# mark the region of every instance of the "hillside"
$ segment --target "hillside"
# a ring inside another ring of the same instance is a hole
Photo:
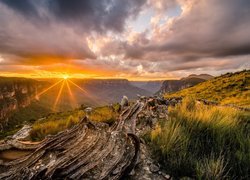
[[[177,97],[181,96],[183,97],[188,96],[192,96],[199,99],[204,99],[217,102],[224,105],[225,104],[232,104],[243,107],[250,107],[250,70],[239,71],[241,72],[232,73],[228,73],[199,84],[195,86],[185,89],[182,90],[175,93],[165,94],[165,97]]]

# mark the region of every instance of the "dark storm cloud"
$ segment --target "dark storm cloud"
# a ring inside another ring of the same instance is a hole
[[[145,0],[105,0],[101,1],[97,0],[43,0],[39,1],[25,0],[0,0],[0,54],[5,54],[16,55],[16,58],[11,60],[21,63],[36,64],[41,63],[42,59],[47,59],[50,63],[67,60],[68,59],[82,59],[89,58],[94,59],[95,57],[94,53],[89,48],[86,39],[91,33],[99,33],[104,34],[110,31],[121,33],[123,30],[127,19],[138,14]]]
[[[9,7],[13,9],[14,10],[15,10],[24,15],[37,15],[37,12],[35,7],[33,3],[29,0],[1,0],[0,2],[4,3],[5,4]]]
[[[83,28],[86,30],[104,31],[111,30],[120,32],[124,29],[124,24],[128,17],[134,16],[140,12],[141,7],[147,0],[86,0],[43,0],[39,1],[25,0],[0,0],[1,2],[5,4],[9,7],[27,17],[34,16],[42,18],[39,13],[39,9],[43,9],[48,10],[49,15],[56,18],[64,23],[69,23]],[[35,20],[41,20],[40,18]]]

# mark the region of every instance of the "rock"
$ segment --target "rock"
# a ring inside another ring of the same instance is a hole
[[[171,178],[166,174],[160,174],[160,165],[153,164],[150,151],[147,147],[145,141],[140,141],[139,137],[150,129],[152,124],[157,123],[160,114],[167,115],[167,106],[158,104],[154,98],[139,100],[129,107],[128,97],[124,96],[120,104],[124,107],[128,106],[120,115],[118,119],[111,127],[104,123],[90,121],[87,117],[81,120],[78,125],[55,135],[47,136],[45,140],[36,144],[29,144],[17,140],[13,146],[13,140],[11,139],[3,143],[7,148],[12,147],[19,149],[31,149],[35,151],[26,158],[17,159],[11,163],[5,163],[1,164],[0,173],[0,179],[36,179],[116,179],[126,178],[129,174],[129,179],[154,179],[161,180]],[[92,108],[85,108],[85,112],[91,112]],[[0,144],[0,154],[1,152],[1,142]],[[150,108],[146,102],[149,102]]]
[[[167,174],[162,172],[162,175],[165,179],[170,180],[171,178],[171,176]]]
[[[121,104],[121,108],[123,109],[125,107],[129,105],[128,97],[127,96],[123,96],[123,97],[120,104]]]
[[[155,125],[157,123],[158,119],[157,118],[153,118],[152,120],[152,124]]]
[[[157,165],[153,164],[151,164],[150,167],[150,171],[154,173],[158,172],[159,171],[159,167]]]
[[[135,170],[134,169],[128,174],[131,176],[135,175]]]

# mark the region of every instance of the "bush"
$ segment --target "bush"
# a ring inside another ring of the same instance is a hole
[[[187,176],[194,177],[198,179],[221,179],[230,177],[231,178],[249,178],[250,150],[249,117],[250,117],[249,113],[244,113],[238,110],[226,107],[207,106],[202,104],[197,103],[191,98],[186,98],[181,105],[175,107],[169,108],[169,119],[158,124],[150,133],[150,138],[147,138],[156,156],[166,169],[170,173],[177,177]]]

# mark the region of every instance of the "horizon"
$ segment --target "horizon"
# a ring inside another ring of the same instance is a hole
[[[91,0],[82,1],[78,0],[71,1],[63,0],[44,0],[40,1],[28,0],[21,1],[15,0],[0,0],[0,76],[17,77],[23,77],[35,79],[44,78],[61,78],[66,74],[72,78],[89,79],[127,79],[131,81],[141,81],[177,79],[193,74],[207,74],[218,76],[227,72],[234,72],[250,68],[249,60],[250,56],[250,39],[249,35],[250,23],[249,19],[250,13],[250,2],[246,0],[235,1],[231,0],[206,0],[202,1],[192,0],[187,1],[179,0],[130,0],[126,1],[120,0],[109,0],[105,1]]]
[[[23,75],[25,76],[8,76],[0,75],[0,79],[1,77],[6,78],[24,78],[38,80],[59,80],[63,79],[80,80],[127,80],[130,82],[144,82],[157,81],[174,80],[180,80],[183,78],[185,78],[194,75],[200,76],[201,75],[208,75],[214,77],[218,77],[224,75],[228,73],[234,73],[244,71],[249,71],[250,69],[243,69],[239,71],[237,70],[228,72],[224,72],[224,73],[218,75],[214,75],[206,73],[197,74],[193,73],[188,74],[187,76],[183,76],[178,78],[173,78],[149,79],[143,79],[145,78],[137,79],[123,78],[103,77],[104,78],[98,77],[87,78],[76,76],[76,77],[68,75],[69,74],[62,74],[56,77],[30,77]]]

